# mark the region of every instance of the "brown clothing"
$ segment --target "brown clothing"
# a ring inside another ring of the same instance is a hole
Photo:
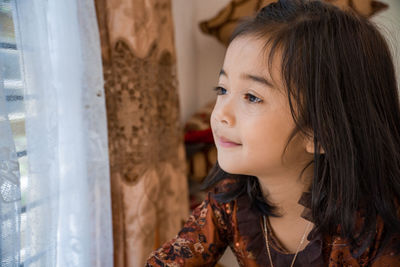
[[[223,254],[228,245],[236,257],[240,266],[270,266],[268,255],[262,228],[262,216],[251,209],[248,195],[242,195],[230,203],[220,203],[214,198],[215,194],[221,192],[232,181],[224,180],[208,192],[206,199],[194,210],[177,236],[150,254],[145,267],[156,266],[214,266]],[[315,226],[306,238],[310,241],[305,248],[298,253],[294,266],[298,267],[303,266],[328,266],[332,267],[341,266],[355,266],[389,267],[400,266],[400,255],[395,252],[395,246],[399,247],[400,239],[399,235],[394,235],[386,247],[382,248],[380,244],[384,229],[382,220],[378,218],[376,232],[373,242],[359,258],[354,258],[350,251],[350,246],[347,241],[337,235],[323,237],[316,232]],[[270,248],[273,264],[277,267],[290,265],[294,255],[285,250],[276,237],[272,235],[270,239]],[[310,206],[310,192],[304,192],[299,201],[305,208],[301,216],[312,222]],[[362,215],[358,220],[363,220]]]

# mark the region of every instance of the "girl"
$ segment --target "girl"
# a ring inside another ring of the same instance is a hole
[[[229,245],[241,266],[400,266],[400,106],[393,62],[387,44],[372,22],[347,11],[342,11],[332,5],[318,1],[296,0],[282,0],[264,7],[254,18],[242,23],[235,31],[228,47],[216,90],[218,97],[211,118],[211,125],[218,152],[218,162],[204,182],[204,188],[209,188],[207,198],[193,212],[178,235],[150,255],[145,266],[214,266]]]

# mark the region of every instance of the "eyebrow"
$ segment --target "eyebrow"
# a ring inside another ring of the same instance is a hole
[[[260,76],[252,75],[253,74],[242,73],[241,76],[242,79],[251,80],[260,83],[264,85],[266,85],[270,87],[274,87],[274,85],[269,81],[265,78]],[[228,77],[228,75],[225,70],[221,69],[219,76],[224,76]]]

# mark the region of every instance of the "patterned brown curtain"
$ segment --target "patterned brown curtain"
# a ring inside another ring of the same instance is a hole
[[[171,0],[95,0],[101,40],[108,123],[109,150],[110,156],[114,246],[114,267],[142,266],[151,251],[176,235],[189,215],[188,196],[183,135],[180,123],[179,102],[177,90],[176,61],[171,4]]]

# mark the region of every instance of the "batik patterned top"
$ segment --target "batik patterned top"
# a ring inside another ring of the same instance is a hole
[[[220,203],[214,198],[215,194],[227,189],[227,185],[232,184],[232,180],[224,180],[208,192],[206,199],[194,210],[182,228],[176,236],[151,253],[146,263],[146,267],[155,266],[214,266],[229,246],[236,258],[240,266],[271,266],[269,260],[262,227],[262,215],[251,209],[249,197],[245,194],[228,203]],[[369,248],[359,257],[353,256],[358,250],[354,249],[352,255],[349,243],[338,235],[324,237],[316,233],[315,225],[306,238],[310,241],[305,248],[298,253],[294,266],[299,267],[304,266],[327,266],[331,267],[342,266],[354,266],[391,267],[400,266],[400,254],[396,253],[400,245],[400,239],[399,235],[393,235],[389,243],[384,247],[380,246],[384,229],[382,220],[378,217],[375,237]],[[269,241],[272,260],[275,267],[290,266],[294,255],[287,251],[273,234],[268,223],[268,232],[272,234]],[[304,192],[298,203],[305,207],[301,217],[312,222],[310,206],[310,192]],[[358,219],[362,221],[362,215]]]

